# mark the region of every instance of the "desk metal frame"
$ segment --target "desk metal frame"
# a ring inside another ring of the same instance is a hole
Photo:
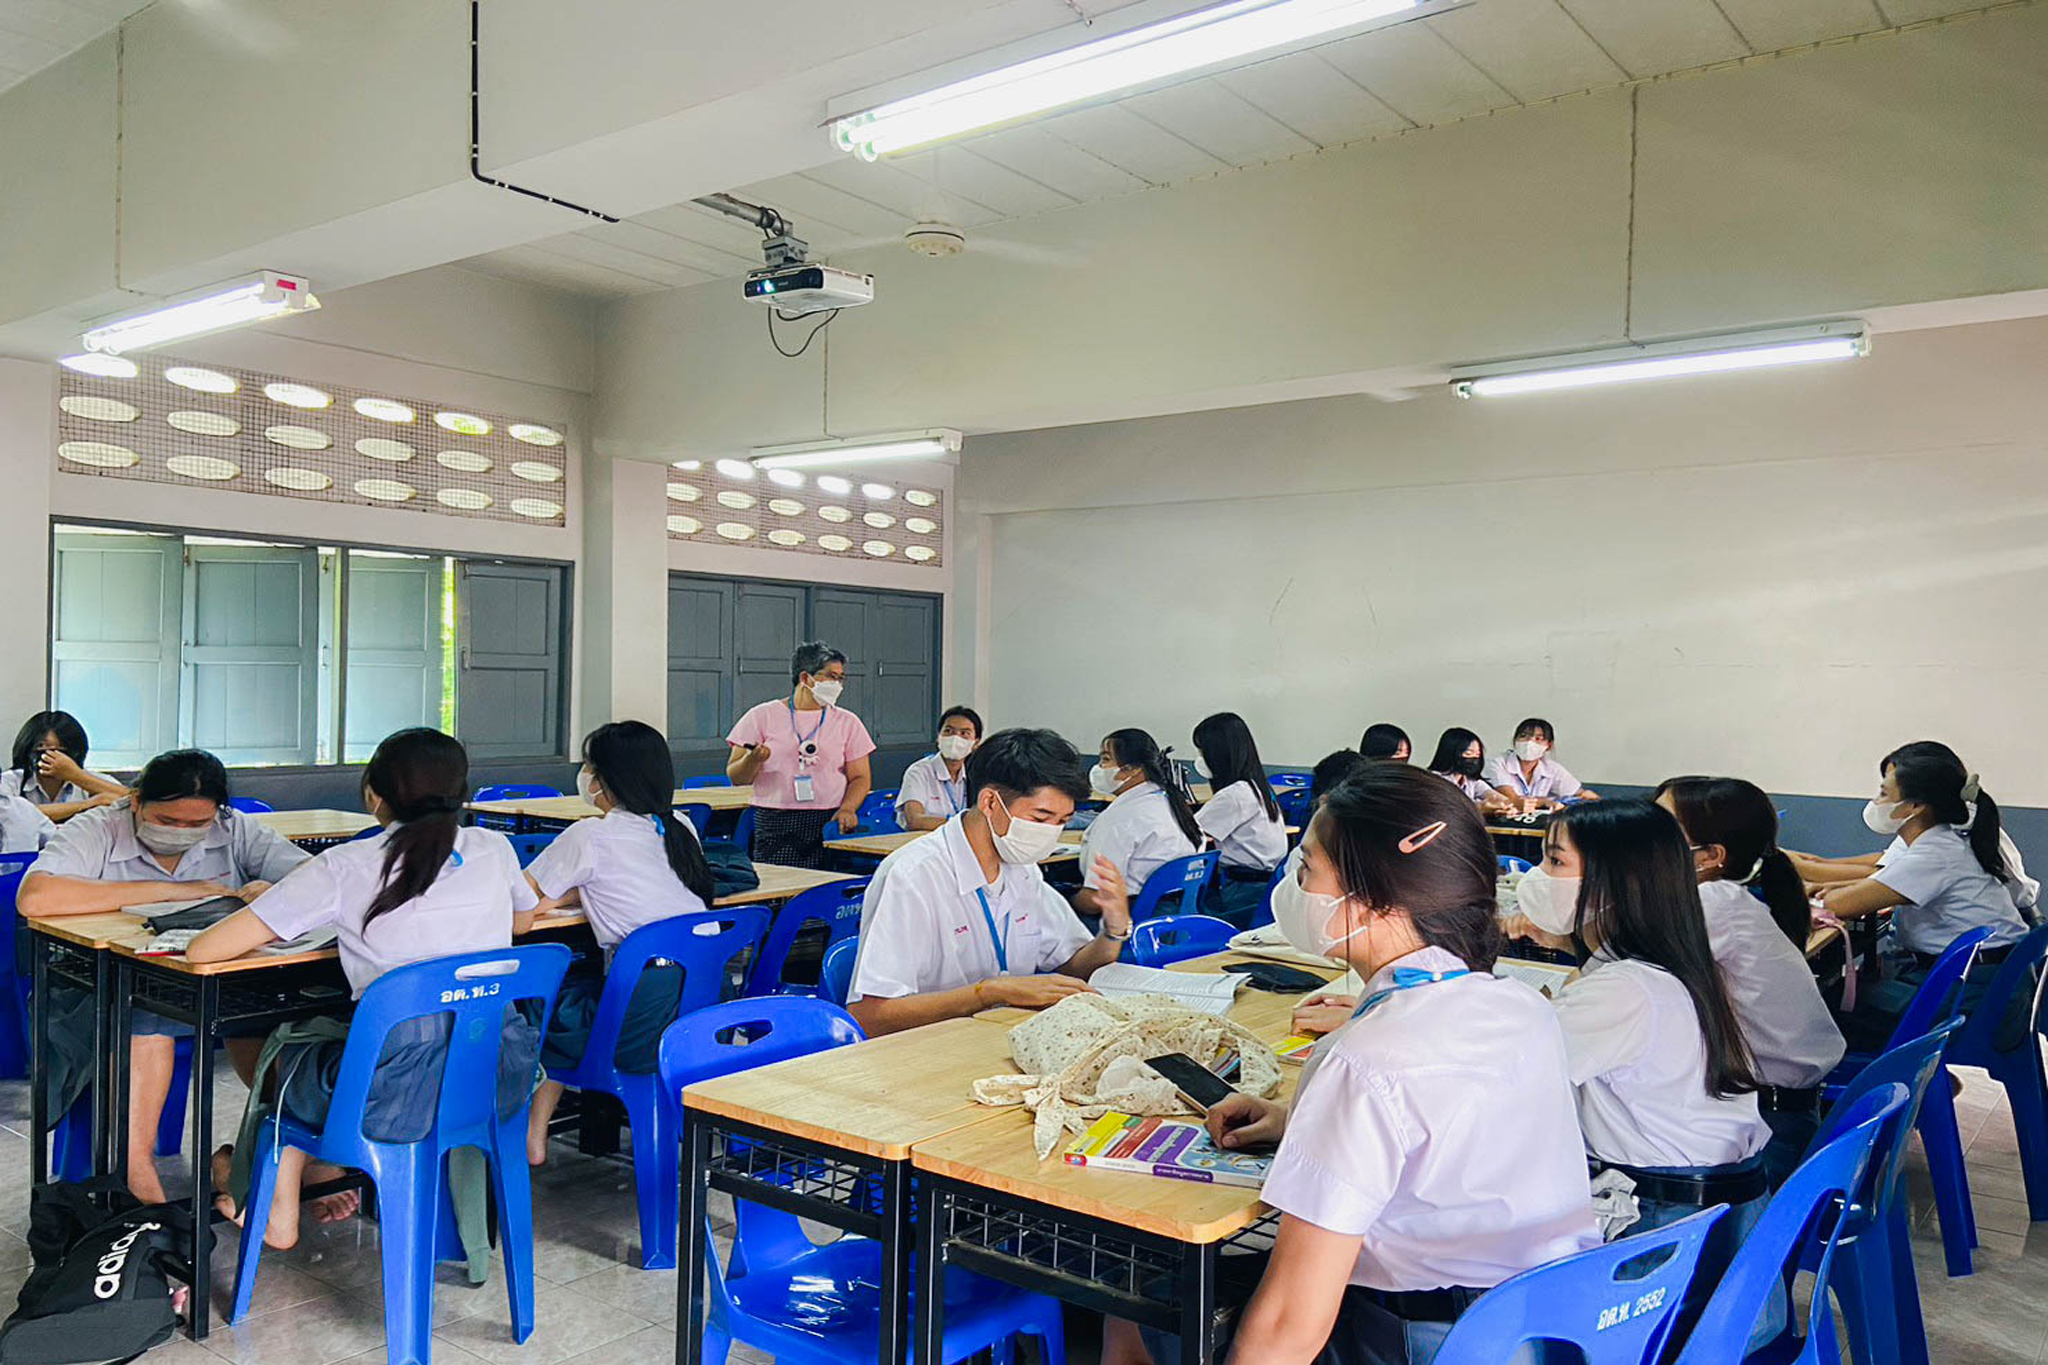
[[[109,1083],[113,975],[107,961],[110,953],[31,931],[31,1041],[30,1045],[31,1169],[32,1184],[40,1186],[49,1180],[51,1130],[55,1121],[46,1101],[48,1050],[43,1041],[49,1034],[51,993],[58,984],[70,985],[93,997],[92,1042],[95,1070],[88,1085],[93,1173],[102,1176],[121,1166],[120,1147],[110,1146]]]

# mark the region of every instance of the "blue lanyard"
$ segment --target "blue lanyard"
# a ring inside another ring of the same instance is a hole
[[[939,782],[941,793],[946,802],[948,816],[960,813],[963,808],[962,802],[955,797],[952,789],[954,780],[950,776],[944,765],[944,757],[935,752],[932,756],[938,762]]]
[[[976,893],[997,957],[999,974],[1007,974],[1008,969],[1007,949],[1005,940],[1010,921],[1006,914],[1003,932],[998,932],[989,902],[984,888],[976,887]]]
[[[1508,769],[1524,795],[1536,795],[1529,779],[1523,776],[1520,758],[1511,754]],[[1537,760],[1537,773],[1541,773],[1542,760]]]
[[[1431,972],[1416,968],[1396,967],[1394,971],[1394,985],[1380,990],[1366,997],[1354,1011],[1353,1020],[1361,1017],[1388,998],[1400,991],[1438,983],[1469,975],[1469,969],[1462,968],[1441,972]]]
[[[786,702],[792,728],[792,735],[800,746],[813,740],[818,734],[829,715],[830,707],[822,708],[818,720],[808,735],[801,733],[798,728],[793,702]]]

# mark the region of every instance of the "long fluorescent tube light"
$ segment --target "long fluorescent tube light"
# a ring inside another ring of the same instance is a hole
[[[971,131],[983,129],[1225,63],[1416,8],[1421,0],[1235,0],[993,71],[836,120],[831,128],[837,145],[868,160]]]
[[[1861,357],[1869,352],[1868,332],[1861,322],[1838,322],[1752,333],[1685,340],[1473,367],[1468,373],[1451,381],[1458,397],[1494,397],[1643,380],[1718,373]]]
[[[759,469],[793,469],[854,464],[901,459],[945,459],[957,454],[961,445],[961,433],[951,429],[934,429],[927,432],[855,439],[830,444],[810,443],[798,446],[764,447],[752,452],[751,463]]]
[[[263,271],[250,278],[208,287],[141,311],[110,318],[85,330],[82,343],[87,351],[117,354],[154,347],[292,313],[316,310],[321,306],[304,278]]]

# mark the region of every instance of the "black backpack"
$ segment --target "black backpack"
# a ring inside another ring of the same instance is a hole
[[[88,1182],[44,1185],[32,1191],[29,1241],[35,1267],[20,1291],[17,1309],[0,1328],[0,1365],[85,1365],[128,1360],[169,1339],[179,1329],[166,1264],[183,1256],[190,1243],[190,1210],[166,1204],[142,1205],[117,1178]]]

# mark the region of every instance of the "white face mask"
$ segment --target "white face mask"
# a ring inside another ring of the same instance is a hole
[[[943,758],[953,761],[963,761],[971,752],[974,746],[974,741],[966,736],[954,735],[940,735],[937,740],[937,751]]]
[[[170,826],[138,820],[136,824],[137,839],[150,851],[167,856],[181,854],[204,840],[211,826],[192,827]]]
[[[1009,814],[1007,806],[998,796],[997,803],[1008,817],[1009,826],[1006,832],[997,833],[990,821],[992,839],[1000,861],[1011,864],[1035,864],[1055,849],[1059,844],[1063,828],[1061,824],[1029,820]]]
[[[1568,936],[1573,932],[1581,891],[1582,877],[1563,878],[1551,876],[1540,866],[1524,874],[1514,891],[1518,910],[1536,927],[1550,934]]]
[[[1886,803],[1879,799],[1871,799],[1863,810],[1863,819],[1867,828],[1880,835],[1895,835],[1902,829],[1908,818],[1897,814],[1901,802]]]
[[[844,689],[843,681],[820,678],[814,680],[809,686],[813,697],[822,705],[829,707],[837,703]]]
[[[1297,875],[1283,877],[1273,891],[1271,906],[1275,922],[1291,946],[1298,950],[1322,957],[1331,957],[1341,945],[1361,931],[1362,925],[1340,936],[1331,936],[1329,926],[1345,904],[1345,897],[1305,891]]]
[[[1518,758],[1526,762],[1534,761],[1544,756],[1549,751],[1549,745],[1541,740],[1525,739],[1514,742],[1513,750]]]
[[[1096,793],[1106,796],[1116,795],[1121,784],[1119,778],[1120,769],[1099,763],[1092,767],[1089,774],[1091,787]]]
[[[597,785],[593,775],[588,768],[579,769],[576,779],[577,794],[586,802],[595,805],[597,800],[594,794]]]

